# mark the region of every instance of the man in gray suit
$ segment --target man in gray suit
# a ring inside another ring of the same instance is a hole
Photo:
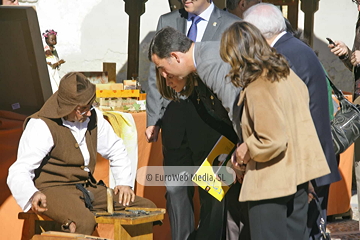
[[[238,96],[241,89],[234,86],[226,75],[228,74],[231,68],[229,64],[224,62],[223,61],[220,56],[220,41],[206,42],[197,42],[195,43],[189,39],[183,34],[171,27],[165,27],[156,33],[151,42],[149,49],[149,59],[153,62],[160,73],[165,78],[175,76],[180,78],[184,78],[191,73],[196,73],[199,77],[217,96],[221,100],[222,104],[228,112],[230,119],[233,120],[233,113],[235,100]]]
[[[241,133],[239,125],[235,123],[240,121],[240,109],[237,105],[240,88],[235,87],[226,76],[231,69],[230,65],[222,61],[219,50],[220,46],[220,42],[202,42],[194,43],[183,34],[170,27],[166,27],[156,33],[150,45],[148,59],[153,61],[160,74],[165,78],[176,76],[176,77],[183,78],[192,73],[198,74],[200,78],[217,97],[228,112],[230,120],[232,120],[234,129],[237,130],[238,137],[241,139]],[[230,188],[225,197],[227,208],[231,205],[227,213],[227,233],[226,238],[231,240],[236,239],[250,239],[248,220],[247,207],[237,203],[239,195],[239,183]]]
[[[170,102],[166,99],[162,98],[156,86],[156,77],[154,64],[150,65],[150,71],[148,80],[149,88],[147,95],[147,128],[145,133],[149,142],[157,141],[159,131],[162,127],[162,138],[164,161],[164,166],[198,166],[200,165],[221,135],[204,122],[203,122],[197,113],[192,102],[187,99],[183,99],[178,102]],[[240,20],[235,16],[216,7],[211,0],[182,0],[184,8],[161,16],[158,23],[157,31],[169,25],[185,34],[187,34],[192,24],[192,16],[200,16],[201,20],[197,24],[197,33],[195,41],[214,40],[220,40],[222,32],[234,22]],[[185,186],[174,186],[174,184],[168,184],[166,196],[173,240],[179,239],[180,240],[188,239],[189,235],[194,231],[194,224],[193,201],[194,188]],[[196,234],[198,239],[221,239],[223,235],[224,217],[224,202],[219,202],[203,190],[199,188],[200,201],[201,205],[200,216],[200,224]],[[179,172],[182,172],[181,167],[179,167]],[[181,221],[181,227],[178,225]]]

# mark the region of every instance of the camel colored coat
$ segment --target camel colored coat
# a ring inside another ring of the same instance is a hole
[[[298,185],[318,177],[328,174],[330,171],[320,144],[309,110],[309,96],[307,88],[303,81],[292,71],[287,79],[272,83],[263,76],[248,85],[240,94],[239,104],[244,100],[244,106],[241,123],[243,138],[249,149],[251,158],[247,165],[246,172],[239,199],[241,201],[253,201],[276,198],[290,195],[295,193]]]

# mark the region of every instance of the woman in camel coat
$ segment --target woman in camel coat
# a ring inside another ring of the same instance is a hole
[[[239,145],[232,160],[235,168],[246,169],[239,200],[248,202],[249,210],[251,236],[252,240],[279,239],[305,240],[309,237],[306,226],[308,203],[308,182],[313,179],[329,173],[329,169],[316,132],[309,110],[309,97],[306,85],[295,73],[290,70],[285,58],[270,47],[257,28],[247,22],[236,22],[223,35],[221,42],[221,58],[232,66],[228,75],[234,85],[243,89],[240,94],[239,104],[244,104],[241,119],[242,134],[244,142]]]

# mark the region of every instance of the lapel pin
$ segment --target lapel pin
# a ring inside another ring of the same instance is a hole
[[[217,22],[214,22],[213,24],[214,28],[217,24]]]

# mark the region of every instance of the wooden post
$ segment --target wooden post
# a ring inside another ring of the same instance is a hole
[[[111,82],[116,83],[116,63],[103,62],[103,71],[108,73],[108,80],[109,84]]]
[[[125,4],[125,11],[129,16],[129,21],[128,44],[128,58],[127,77],[129,80],[133,76],[138,76],[139,64],[139,44],[140,22],[140,17],[145,11],[145,3],[148,0],[124,0]]]
[[[301,10],[305,13],[304,28],[304,36],[308,41],[309,44],[312,48],[313,42],[314,22],[314,15],[317,10],[318,10],[319,6],[319,0],[301,0]]]
[[[297,30],[298,28],[298,6],[299,0],[295,0],[297,1],[292,1],[292,3],[289,3],[288,8],[288,15],[287,17],[291,24],[294,30]]]

